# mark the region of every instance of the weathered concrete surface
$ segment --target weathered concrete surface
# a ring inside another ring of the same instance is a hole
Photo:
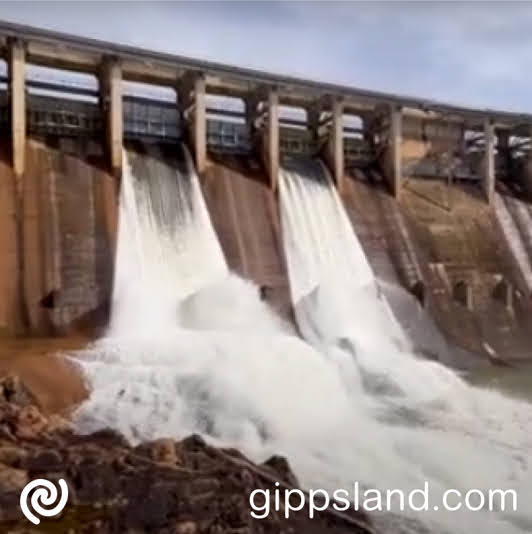
[[[511,284],[515,288],[521,288],[522,284],[516,273],[510,252],[492,211],[486,203],[478,187],[463,185],[446,186],[442,181],[410,179],[404,188],[401,206],[416,244],[416,252],[427,288],[428,306],[440,327],[455,344],[476,353],[490,354],[506,359],[530,358],[531,327],[529,298],[519,291],[512,310],[503,301],[497,297],[501,281]],[[467,307],[453,298],[454,289],[460,284],[471,292]]]
[[[86,140],[55,139],[47,141],[29,141],[27,148],[27,167],[24,177],[23,200],[23,224],[24,278],[23,291],[27,317],[27,332],[34,334],[68,333],[81,328],[91,328],[105,324],[112,281],[114,258],[114,239],[116,224],[116,182],[105,170],[105,163],[102,146]]]
[[[388,192],[381,176],[376,173],[364,172],[356,170],[344,178],[344,193],[342,199],[353,226],[355,232],[360,241],[377,277],[386,281],[401,285],[409,290],[413,290],[417,283],[422,280],[421,273],[409,234],[398,204]]]
[[[225,157],[219,161],[211,160],[204,175],[202,183],[204,196],[216,231],[230,268],[238,274],[253,281],[264,288],[265,299],[287,320],[292,317],[287,274],[282,249],[279,215],[275,195],[269,186],[269,181],[257,163],[247,158]]]
[[[22,325],[22,320],[20,312],[19,289],[19,273],[17,235],[17,207],[15,177],[11,165],[11,158],[9,152],[9,145],[3,142],[0,146],[0,260],[0,335],[6,335],[20,332]]]
[[[121,67],[117,59],[110,58],[106,58],[103,63],[101,70],[100,83],[102,90],[101,98],[102,110],[105,114],[107,150],[110,167],[116,177],[120,176],[122,163],[123,121],[122,82],[122,76]]]

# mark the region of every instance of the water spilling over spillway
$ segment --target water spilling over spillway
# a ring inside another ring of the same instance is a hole
[[[425,480],[430,481],[431,501],[436,503],[445,489],[512,488],[519,492],[520,505],[518,513],[450,513],[432,510],[418,514],[416,524],[394,517],[386,532],[421,532],[424,524],[436,533],[468,533],[481,528],[487,533],[523,533],[532,530],[530,468],[532,441],[528,431],[532,422],[530,405],[470,387],[451,371],[436,363],[421,360],[409,353],[409,344],[380,291],[325,170],[316,162],[303,162],[283,171],[279,179],[283,237],[297,322],[305,342],[284,326],[259,298],[257,287],[228,273],[186,153],[177,157],[177,169],[158,153],[127,154],[122,189],[116,282],[110,334],[79,356],[93,393],[74,415],[80,431],[86,432],[106,426],[117,428],[133,441],[164,436],[181,437],[197,431],[215,441],[238,447],[257,460],[274,453],[286,454],[305,487],[349,490],[356,479],[368,487],[408,489],[422,487]]]
[[[166,327],[169,320],[177,314],[177,303],[212,281],[227,274],[227,266],[211,224],[196,175],[193,171],[189,156],[183,146],[179,148],[180,153],[173,156],[163,153],[162,149],[147,145],[148,154],[140,154],[133,151],[128,155],[124,152],[124,176],[121,189],[119,227],[111,325],[112,334],[126,333],[133,325],[150,330],[159,326]]]

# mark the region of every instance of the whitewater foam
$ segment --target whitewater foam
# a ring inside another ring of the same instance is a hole
[[[409,344],[381,292],[326,173],[310,164],[281,173],[280,186],[284,246],[288,262],[292,296],[300,329],[307,337],[308,343],[294,336],[259,299],[257,287],[229,274],[197,186],[189,187],[169,209],[189,211],[160,225],[167,199],[160,203],[151,202],[157,188],[176,190],[181,185],[153,182],[148,186],[138,183],[161,171],[171,182],[168,168],[146,160],[157,169],[141,175],[140,167],[127,167],[121,207],[117,278],[110,335],[77,355],[91,388],[91,395],[73,417],[81,433],[108,426],[121,430],[133,442],[165,436],[179,438],[197,431],[216,443],[234,446],[259,461],[274,453],[286,455],[304,486],[331,489],[349,487],[356,479],[368,487],[413,489],[427,479],[435,496],[449,489],[508,487],[518,490],[521,505],[518,514],[428,512],[416,518],[417,524],[395,516],[392,521],[377,520],[386,533],[408,532],[469,533],[481,528],[487,533],[519,534],[532,530],[532,519],[527,504],[532,498],[530,476],[532,415],[530,405],[506,399],[500,394],[471,388],[454,373],[436,362],[422,361],[409,354]],[[133,255],[143,267],[132,273],[124,263]],[[191,167],[184,175],[173,174],[173,180],[195,181]]]

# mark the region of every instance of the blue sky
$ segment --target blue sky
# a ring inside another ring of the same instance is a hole
[[[489,107],[532,112],[532,3],[492,2],[451,3],[429,2],[204,2],[0,2],[0,18],[92,37],[239,65],[379,90],[389,91],[480,107]]]

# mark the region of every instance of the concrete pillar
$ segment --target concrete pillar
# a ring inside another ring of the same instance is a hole
[[[199,75],[194,79],[192,96],[193,100],[193,104],[191,121],[191,127],[192,141],[194,149],[196,169],[199,175],[204,172],[206,168],[207,154],[207,136],[206,113],[206,81],[204,75]]]
[[[254,132],[256,128],[257,124],[256,124],[260,114],[258,107],[260,100],[256,95],[250,95],[245,100],[245,120],[250,132]]]
[[[9,68],[9,90],[12,145],[12,163],[15,175],[18,183],[25,170],[25,152],[26,130],[26,109],[25,86],[25,51],[24,44],[18,40],[12,40],[9,44],[9,56],[8,60]]]
[[[532,197],[532,124],[528,127],[529,143],[530,148],[524,166],[524,179],[525,187],[529,196]]]
[[[267,114],[266,121],[265,130],[263,138],[263,157],[265,165],[268,171],[270,187],[274,192],[277,187],[280,162],[279,131],[279,98],[277,90],[272,90],[268,93],[266,107]]]
[[[122,83],[121,67],[119,61],[114,58],[109,58],[105,60],[100,81],[102,105],[106,120],[106,125],[107,147],[110,166],[114,175],[118,177],[121,175],[123,138],[123,117],[122,94]]]
[[[511,158],[509,146],[510,146],[510,134],[509,130],[498,129],[497,134],[497,161],[496,170],[500,169],[504,176],[508,177],[511,171]]]
[[[315,106],[306,108],[307,120],[307,127],[313,139],[316,144],[316,148],[319,148],[320,140],[320,122],[322,109],[317,103]]]
[[[327,161],[337,188],[341,194],[344,187],[344,154],[343,131],[343,104],[341,100],[337,99],[333,101],[332,108],[331,124],[329,132],[329,136],[327,148]]]
[[[484,122],[485,145],[484,162],[484,167],[483,186],[485,197],[490,205],[493,201],[495,189],[495,140],[494,127],[490,119],[486,118]]]
[[[392,195],[396,198],[400,197],[402,183],[402,111],[400,107],[392,106],[389,119],[389,137],[388,170],[388,177]]]
[[[206,80],[204,74],[191,72],[184,75],[177,85],[179,111],[183,120],[187,123],[188,139],[194,154],[194,161],[197,173],[201,175],[206,170],[207,154],[206,91]]]

